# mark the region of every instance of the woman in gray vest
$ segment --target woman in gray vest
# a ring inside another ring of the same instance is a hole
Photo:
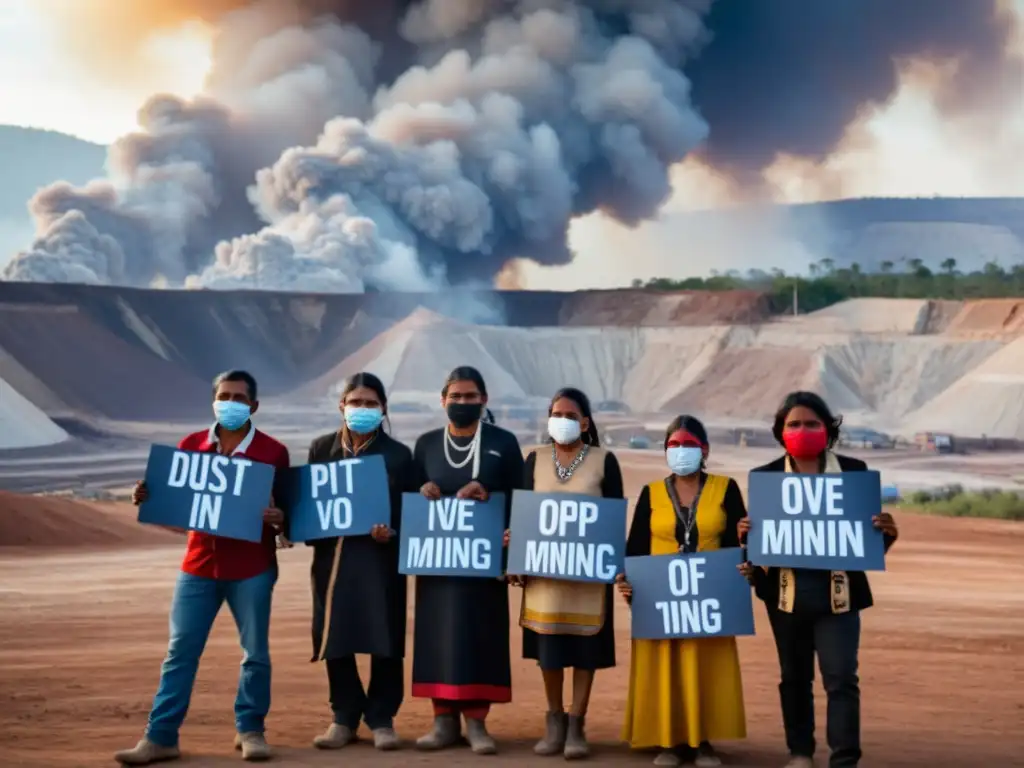
[[[584,731],[584,722],[596,670],[615,667],[615,642],[611,585],[529,577],[518,582],[524,587],[520,623],[523,630],[523,657],[537,661],[542,673],[548,708],[545,737],[534,747],[537,754],[552,755],[562,752],[567,760],[586,757],[589,753]],[[614,454],[600,447],[598,432],[587,396],[577,389],[565,388],[555,394],[549,407],[548,432],[551,443],[531,451],[526,459],[523,488],[539,492],[569,493],[624,499],[622,475]],[[568,716],[563,709],[564,674],[567,668],[573,669],[573,694]]]

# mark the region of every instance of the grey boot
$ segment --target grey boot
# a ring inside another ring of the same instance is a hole
[[[497,753],[497,746],[495,741],[488,733],[484,720],[480,719],[466,717],[467,738],[472,752],[478,755],[492,755]]]
[[[566,760],[587,758],[590,752],[586,739],[584,730],[585,720],[585,716],[577,716],[569,715],[564,751],[564,756]]]
[[[448,714],[435,716],[432,731],[416,740],[416,748],[422,750],[439,750],[454,746],[459,740],[461,735],[459,721],[456,715]]]
[[[554,755],[562,752],[565,746],[567,723],[566,713],[562,712],[548,712],[546,716],[546,729],[545,736],[533,747],[536,755]]]

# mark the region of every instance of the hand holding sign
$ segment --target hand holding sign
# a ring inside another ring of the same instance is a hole
[[[626,602],[629,603],[632,597],[632,587],[626,579],[625,574],[619,573],[616,578],[616,584],[619,592]]]
[[[148,499],[148,490],[145,481],[137,481],[134,487],[131,498],[131,503],[136,506],[139,506]]]
[[[429,481],[420,488],[421,495],[430,500],[436,500],[441,498],[441,492],[439,486],[432,481]]]
[[[455,496],[459,499],[472,499],[486,502],[488,497],[488,492],[480,482],[474,480],[459,490]]]
[[[871,519],[874,527],[882,531],[884,535],[888,536],[895,540],[898,536],[898,530],[894,519],[890,513],[886,512],[882,512]]]

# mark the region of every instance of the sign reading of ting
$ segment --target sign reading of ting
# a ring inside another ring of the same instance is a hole
[[[261,541],[263,532],[263,511],[269,506],[274,483],[275,468],[243,457],[230,457],[215,453],[186,451],[166,446],[152,445],[145,474],[148,499],[139,507],[138,522],[198,531],[226,538],[257,542]]]
[[[532,575],[573,581],[612,582],[623,568],[627,502],[623,499],[609,499],[577,494],[543,493],[517,490],[513,493],[507,573],[517,575]]]
[[[399,572],[406,575],[478,577],[498,577],[502,575],[503,538],[505,529],[505,498],[503,494],[492,494],[486,502],[448,497],[432,501],[417,493],[404,493],[402,499],[399,564]]]
[[[632,588],[632,637],[642,639],[663,639],[696,637],[753,635],[754,631],[753,605],[750,586],[738,569],[743,557],[739,547],[682,555],[674,554],[625,558],[626,578]]]
[[[289,539],[295,543],[335,537],[368,535],[376,524],[390,525],[390,500],[387,472],[383,457],[378,454],[329,462],[309,464],[291,469],[285,487],[289,513]]]
[[[860,471],[837,474],[803,474],[768,472],[752,472],[749,476],[749,512],[751,527],[747,540],[749,560],[759,566],[831,570],[870,571],[885,570],[883,534],[872,525],[872,518],[882,511],[880,474],[875,471]]]

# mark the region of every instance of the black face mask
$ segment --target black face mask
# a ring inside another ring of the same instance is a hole
[[[446,405],[446,410],[447,416],[451,424],[458,428],[465,428],[475,423],[481,418],[482,406],[480,403],[469,403],[453,402]]]

